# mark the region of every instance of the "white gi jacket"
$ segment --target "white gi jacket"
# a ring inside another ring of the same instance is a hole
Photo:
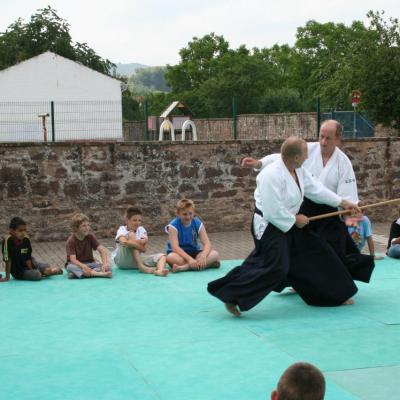
[[[282,231],[287,232],[295,223],[295,217],[298,212],[303,201],[304,196],[317,203],[326,204],[336,208],[340,203],[342,198],[325,187],[321,182],[316,179],[303,167],[296,169],[298,179],[300,187],[299,187],[280,157],[261,170],[256,179],[257,187],[255,192],[256,206],[262,213],[263,217],[255,213],[253,223],[254,232],[257,239],[260,239],[266,228],[269,222]]]
[[[312,175],[320,180],[324,186],[337,194],[344,199],[356,204],[359,202],[355,174],[351,162],[344,152],[336,147],[336,148],[331,157],[324,167],[323,164],[321,152],[321,148],[319,142],[315,142],[311,143],[307,143],[308,149],[308,157],[303,165]],[[262,165],[261,169],[281,156],[278,154],[272,154],[261,159]]]

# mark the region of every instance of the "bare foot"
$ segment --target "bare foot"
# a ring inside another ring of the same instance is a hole
[[[68,273],[68,279],[76,279],[77,278],[73,273],[69,272]]]
[[[221,264],[220,261],[217,261],[215,262],[208,267],[212,268],[219,268]]]
[[[172,272],[174,273],[186,271],[190,269],[190,266],[187,264],[183,265],[173,264],[172,267]]]
[[[351,298],[349,298],[349,299],[345,301],[342,305],[352,305],[356,302]]]
[[[236,305],[229,303],[225,303],[225,308],[226,306],[227,311],[234,315],[234,316],[239,317],[241,314]]]
[[[154,273],[154,275],[158,276],[165,277],[167,276],[169,272],[168,269],[165,268],[160,270],[155,270]]]
[[[104,277],[109,278],[113,277],[112,276],[112,271],[107,271],[105,272],[104,273]]]

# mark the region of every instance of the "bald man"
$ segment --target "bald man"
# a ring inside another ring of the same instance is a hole
[[[307,143],[303,140],[292,136],[283,142],[281,149],[281,156],[262,170],[257,177],[256,214],[253,222],[255,231],[259,237],[255,248],[240,266],[235,268],[224,277],[208,283],[208,291],[224,303],[227,310],[235,316],[239,316],[241,311],[247,311],[257,304],[272,291],[282,290],[282,284],[288,279],[305,302],[310,305],[327,306],[335,306],[350,302],[357,289],[346,267],[338,258],[331,248],[316,235],[311,235],[308,230],[302,229],[310,223],[305,215],[299,214],[299,210],[305,195],[317,203],[324,203],[334,207],[340,207],[351,210],[355,205],[326,188],[301,166],[307,158]]]

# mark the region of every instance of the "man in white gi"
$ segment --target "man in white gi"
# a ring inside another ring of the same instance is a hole
[[[345,199],[358,204],[358,195],[355,174],[350,160],[345,153],[338,148],[338,146],[342,140],[343,128],[339,122],[334,120],[327,120],[322,123],[320,130],[319,142],[308,143],[308,158],[303,165],[311,174],[319,179],[326,187]],[[279,154],[271,154],[259,160],[249,157],[245,157],[240,164],[245,167],[251,167],[260,170],[279,157]]]
[[[346,267],[331,249],[315,235],[310,235],[307,230],[301,229],[308,225],[308,218],[298,212],[305,196],[318,203],[324,203],[334,207],[349,209],[356,208],[355,205],[326,188],[306,170],[301,166],[307,157],[307,145],[305,141],[295,137],[290,137],[282,144],[281,156],[264,168],[257,177],[256,202],[256,213],[253,223],[255,232],[258,238],[255,249],[246,259],[241,266],[235,268],[224,277],[208,284],[208,291],[225,303],[227,310],[236,316],[240,315],[239,310],[246,311],[253,307],[265,297],[270,291],[279,289],[287,278],[305,302],[310,305],[327,306],[334,306],[352,302],[351,297],[356,293],[357,289]]]
[[[308,143],[308,158],[303,165],[314,177],[318,178],[323,185],[343,198],[357,204],[359,200],[357,190],[356,177],[350,159],[338,147],[342,139],[343,127],[337,120],[327,120],[321,124],[319,142]],[[361,254],[353,242],[343,221],[338,216],[311,223],[311,229],[327,241],[347,266],[354,279],[369,283],[374,267],[373,258]],[[318,205],[306,196],[300,212],[310,217],[316,215],[335,211],[334,208],[324,205]],[[271,154],[259,160],[249,157],[244,158],[240,164],[243,166],[261,169],[278,158],[280,154]],[[259,236],[252,230],[256,241]],[[254,196],[257,203],[257,190]],[[254,220],[258,219],[255,214]]]

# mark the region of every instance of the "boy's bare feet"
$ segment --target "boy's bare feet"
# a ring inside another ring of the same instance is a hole
[[[179,272],[188,271],[190,268],[191,267],[187,264],[183,265],[173,264],[172,267],[172,272],[175,273]]]
[[[236,305],[229,303],[225,303],[225,308],[226,306],[227,311],[234,315],[234,316],[239,317],[241,314]]]
[[[356,302],[351,298],[350,298],[346,300],[342,305],[352,305]]]
[[[165,277],[167,276],[169,272],[168,269],[165,268],[160,270],[155,270],[154,273],[154,275],[158,276]]]
[[[219,268],[221,264],[220,261],[217,261],[213,263],[210,265],[210,268]]]

